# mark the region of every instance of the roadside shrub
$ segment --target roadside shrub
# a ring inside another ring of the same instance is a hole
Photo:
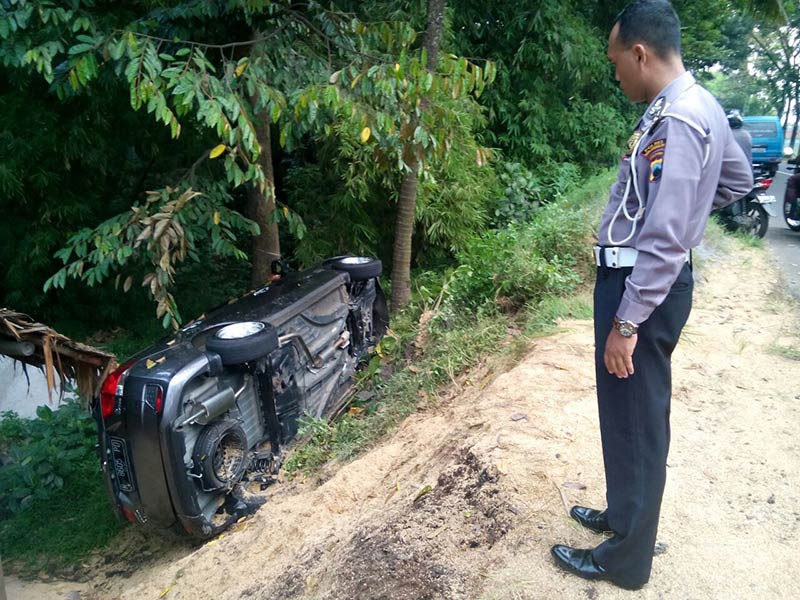
[[[55,491],[63,488],[65,479],[89,462],[97,470],[97,459],[94,449],[96,441],[96,424],[87,411],[73,401],[69,401],[55,411],[46,406],[38,407],[36,419],[22,419],[12,412],[5,412],[0,423],[0,519],[29,508],[36,501],[48,500]]]
[[[543,165],[534,173],[522,164],[515,162],[504,162],[498,168],[498,183],[502,193],[492,201],[489,211],[494,227],[501,227],[513,222],[531,222],[542,206],[559,201],[569,189],[573,188],[580,180],[580,172],[576,165],[569,163],[550,163]]]
[[[515,162],[505,162],[499,167],[498,180],[502,190],[502,196],[496,197],[490,210],[494,226],[501,226],[513,222],[523,222],[530,221],[541,200],[542,190],[542,184],[534,174],[522,164]]]
[[[581,280],[581,257],[586,254],[587,242],[586,237],[587,227],[585,211],[566,204],[555,203],[542,209],[531,223],[513,223],[504,229],[492,230],[474,238],[458,257],[460,265],[454,272],[447,288],[447,307],[453,312],[463,309],[474,311],[488,304],[495,303],[506,309],[515,310],[526,304],[537,302],[547,295],[569,293]]]

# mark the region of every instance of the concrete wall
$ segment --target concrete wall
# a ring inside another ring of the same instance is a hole
[[[46,404],[55,410],[59,404],[58,393],[58,379],[56,383],[56,388],[53,392],[53,399],[49,402],[46,379],[42,370],[30,366],[24,367],[27,371],[27,376],[22,364],[4,355],[0,355],[0,413],[5,411],[12,410],[22,417],[29,418],[36,418],[36,407]]]

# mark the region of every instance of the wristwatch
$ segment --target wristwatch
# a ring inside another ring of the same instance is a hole
[[[614,319],[614,329],[616,329],[622,337],[629,338],[637,334],[638,332],[638,325],[630,321],[622,320],[615,316]]]

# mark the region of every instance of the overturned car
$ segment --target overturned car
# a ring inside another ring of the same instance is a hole
[[[385,298],[379,284],[381,261],[359,257],[337,257],[307,271],[284,273],[276,281],[214,311],[183,328],[178,334],[141,352],[106,378],[94,409],[99,425],[99,448],[106,487],[119,517],[161,532],[200,537],[212,536],[255,508],[259,501],[244,492],[243,479],[276,472],[282,448],[295,437],[301,415],[327,419],[344,404],[356,369],[386,331],[388,317]]]

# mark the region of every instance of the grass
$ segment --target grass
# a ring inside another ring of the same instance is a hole
[[[36,502],[28,509],[0,522],[0,551],[6,568],[18,573],[61,572],[70,567],[81,564],[92,551],[107,544],[121,529],[113,514],[101,480],[97,464],[95,460],[91,464],[81,465],[65,483],[64,487],[46,501]]]
[[[768,353],[795,361],[800,361],[800,347],[787,345],[778,343],[773,343],[768,349]]]

